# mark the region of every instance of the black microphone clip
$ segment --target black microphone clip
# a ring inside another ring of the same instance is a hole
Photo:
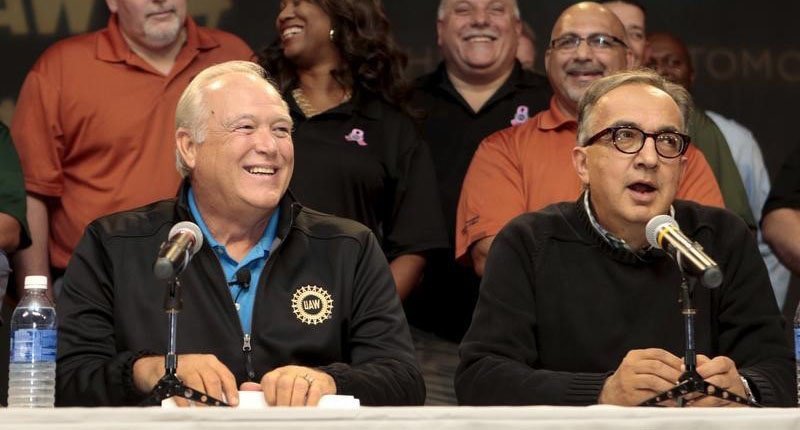
[[[235,280],[227,283],[230,286],[238,286],[244,290],[246,290],[249,288],[251,280],[251,271],[247,268],[240,268],[235,274]]]

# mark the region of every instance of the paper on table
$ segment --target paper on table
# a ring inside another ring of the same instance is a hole
[[[323,395],[321,398],[317,407],[328,409],[356,409],[360,407],[360,400],[352,396],[346,395]]]
[[[344,395],[326,395],[321,398],[317,407],[327,409],[356,409],[360,407],[360,401],[352,396]],[[257,391],[239,391],[239,404],[238,408],[247,409],[263,409],[269,407],[265,400],[263,392]],[[169,398],[162,401],[161,406],[165,408],[176,408],[175,398]]]

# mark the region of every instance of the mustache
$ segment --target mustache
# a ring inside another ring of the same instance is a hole
[[[565,70],[568,73],[605,73],[605,67],[599,64],[589,63],[578,63],[575,62],[568,64]]]
[[[150,16],[159,14],[166,13],[166,12],[176,14],[176,10],[175,7],[169,7],[165,8],[157,9],[149,11],[146,13],[146,17],[150,17]]]

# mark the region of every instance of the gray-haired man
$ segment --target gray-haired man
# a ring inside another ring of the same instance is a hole
[[[461,346],[461,361],[455,386],[461,404],[534,404],[579,405],[596,404],[637,405],[673,387],[683,373],[684,342],[682,316],[676,302],[681,281],[678,265],[661,250],[648,246],[644,226],[656,215],[673,214],[685,235],[700,243],[725,274],[721,288],[695,288],[697,373],[708,382],[743,397],[753,398],[768,406],[791,406],[795,400],[791,352],[783,337],[781,318],[771,292],[769,280],[753,237],[742,220],[725,210],[674,199],[686,164],[685,152],[690,140],[685,134],[692,101],[686,90],[649,71],[633,71],[604,77],[589,86],[578,107],[578,146],[573,149],[573,163],[585,190],[576,201],[559,203],[515,218],[496,236],[488,258],[473,323]],[[689,403],[696,406],[726,405],[728,401],[706,396]]]
[[[236,404],[239,390],[262,390],[269,405],[314,405],[326,394],[352,394],[364,404],[383,405],[422,404],[425,387],[416,365],[408,329],[385,257],[373,234],[363,225],[306,209],[286,193],[293,169],[292,121],[286,104],[261,67],[250,62],[228,62],[205,69],[189,85],[179,101],[176,114],[176,142],[180,171],[185,178],[178,199],[165,200],[134,210],[103,217],[89,225],[66,271],[64,289],[59,301],[58,405],[133,405],[143,399],[163,374],[164,355],[167,350],[166,316],[162,308],[165,284],[156,279],[152,270],[158,251],[174,224],[192,220],[204,235],[203,245],[179,277],[183,290],[183,306],[178,320],[177,375],[187,386]],[[250,273],[249,281],[236,275],[244,270]]]

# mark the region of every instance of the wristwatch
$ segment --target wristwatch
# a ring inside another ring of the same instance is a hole
[[[758,402],[757,401],[746,377],[740,375],[740,378],[745,392],[745,396],[749,402],[754,404]]]

